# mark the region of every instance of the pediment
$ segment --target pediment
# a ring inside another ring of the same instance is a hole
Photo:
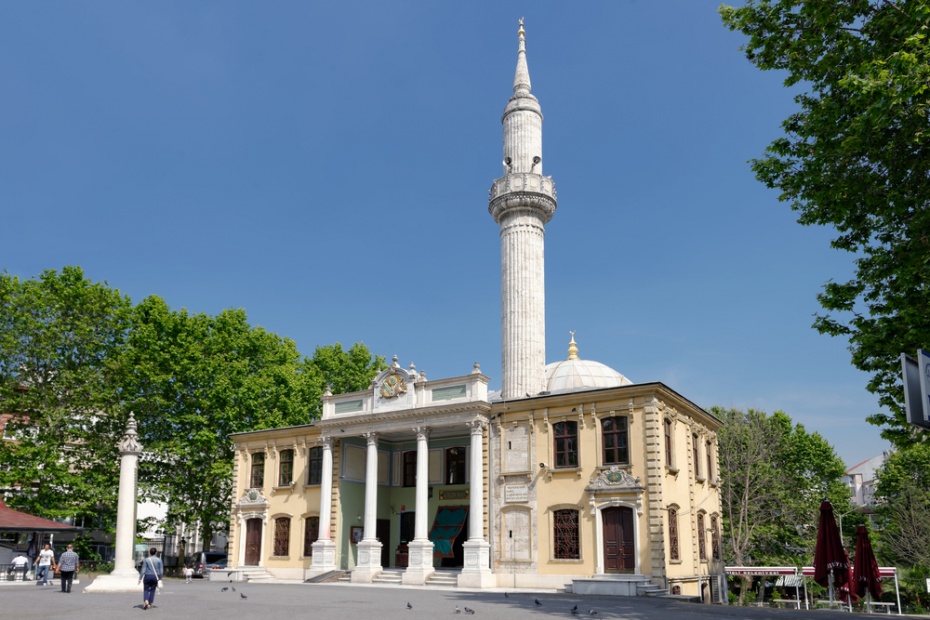
[[[588,492],[600,493],[605,492],[641,492],[644,488],[638,478],[634,478],[626,469],[618,466],[612,466],[599,473],[585,489]]]
[[[240,510],[259,507],[267,507],[268,505],[267,499],[265,498],[260,490],[256,488],[250,488],[245,491],[240,499],[239,504]]]

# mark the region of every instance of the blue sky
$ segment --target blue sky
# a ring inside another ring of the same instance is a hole
[[[390,3],[224,2],[2,3],[0,15],[0,268],[25,278],[73,264],[138,300],[154,293],[175,307],[213,314],[230,307],[244,307],[253,323],[293,339],[308,356],[317,344],[365,342],[374,352],[415,364],[433,378],[466,374],[475,362],[500,386],[500,262],[498,228],[487,212],[487,188],[501,173],[501,114],[511,91],[516,58],[518,17],[526,17],[528,61],[534,92],[542,105],[545,169],[556,181],[560,203],[546,236],[547,361],[565,359],[570,330],[575,330],[581,357],[606,363],[637,382],[660,380],[699,404],[779,409],[828,438],[849,467],[889,447],[864,417],[879,410],[864,373],[852,368],[846,342],[818,335],[811,327],[822,283],[852,275],[852,256],[829,249],[832,230],[801,227],[791,209],[755,179],[746,161],[761,154],[795,106],[778,73],[757,71],[738,50],[744,38],[723,28],[716,11],[720,0],[670,2],[394,2]]]

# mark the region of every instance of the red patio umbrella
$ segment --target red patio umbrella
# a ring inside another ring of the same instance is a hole
[[[876,559],[873,552],[867,530],[863,524],[857,528],[856,537],[856,560],[852,579],[854,591],[861,597],[868,591],[874,599],[882,595],[881,579]]]
[[[814,580],[823,587],[829,587],[829,575],[833,574],[833,585],[839,587],[849,582],[849,563],[844,551],[841,539],[834,516],[832,504],[824,498],[820,507],[820,517],[814,559]]]
[[[846,562],[849,567],[847,570],[847,583],[839,587],[839,597],[841,601],[846,602],[851,600],[851,603],[857,603],[859,600],[859,596],[855,589],[851,589],[852,585],[855,583],[853,579],[853,570],[851,565],[849,562],[849,556],[848,552],[844,550],[843,552],[845,556]]]

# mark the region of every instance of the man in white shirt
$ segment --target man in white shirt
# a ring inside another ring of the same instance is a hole
[[[54,552],[49,544],[46,544],[44,548],[40,553],[34,564],[38,564],[36,579],[37,583],[41,579],[41,586],[52,585],[48,581],[48,573],[51,567],[54,563]]]
[[[15,571],[22,571],[23,579],[25,578],[25,574],[27,570],[28,564],[28,560],[24,554],[20,553],[17,557],[12,560],[12,569],[15,575]]]

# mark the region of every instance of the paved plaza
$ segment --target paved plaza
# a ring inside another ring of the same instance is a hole
[[[482,591],[468,592],[423,588],[381,587],[350,585],[323,585],[235,584],[237,591],[221,592],[221,588],[233,585],[199,580],[189,585],[182,581],[168,580],[164,589],[156,595],[156,608],[146,611],[141,610],[141,594],[85,594],[81,591],[88,583],[83,581],[70,595],[60,593],[58,587],[17,586],[0,588],[0,616],[20,620],[66,617],[70,620],[108,620],[146,614],[157,617],[202,619],[251,617],[266,618],[374,618],[378,620],[408,620],[455,616],[454,610],[457,605],[464,620],[466,606],[475,611],[475,620],[542,620],[547,617],[571,618],[570,609],[577,604],[582,616],[588,617],[591,609],[597,610],[597,618],[700,620],[718,618],[829,618],[832,613],[711,606],[640,597],[612,597],[510,592],[507,598],[502,591]],[[538,598],[543,606],[537,607],[533,600]],[[405,608],[408,602],[413,605],[412,611]],[[239,598],[242,592],[249,598]]]

